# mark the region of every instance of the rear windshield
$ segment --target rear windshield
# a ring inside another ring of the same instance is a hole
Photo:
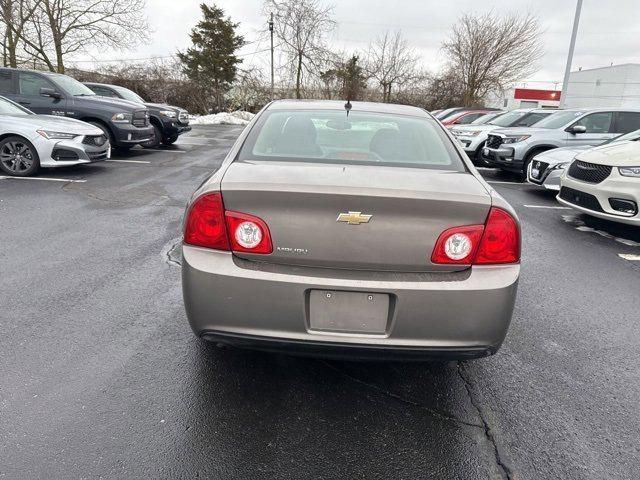
[[[387,165],[460,171],[465,171],[465,167],[450,139],[434,119],[397,115],[351,112],[348,117],[344,111],[331,111],[275,110],[263,113],[251,131],[239,154],[238,160],[318,162],[325,163]]]

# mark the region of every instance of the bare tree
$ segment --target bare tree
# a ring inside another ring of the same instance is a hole
[[[320,73],[321,67],[329,51],[326,45],[326,36],[335,26],[335,22],[332,18],[333,6],[322,6],[319,0],[266,0],[264,4],[264,13],[274,13],[275,17],[274,28],[274,33],[280,42],[280,46],[286,55],[289,69],[295,77],[295,98],[301,98],[301,90],[305,74],[311,74]]]
[[[393,33],[388,32],[370,44],[367,57],[367,73],[382,87],[382,96],[383,102],[391,102],[392,86],[401,86],[415,78],[419,57],[409,46],[399,30]]]
[[[0,0],[0,20],[4,26],[3,54],[4,66],[9,66],[15,68],[18,66],[17,50],[20,39],[24,32],[26,26],[39,6],[42,0]]]
[[[23,42],[28,53],[45,63],[50,70],[63,73],[65,69],[65,59],[68,55],[94,47],[121,49],[130,47],[147,38],[148,25],[143,16],[146,0],[40,0],[36,9],[29,22],[29,29],[25,29],[19,36]]]
[[[459,74],[464,85],[463,104],[470,105],[480,103],[489,93],[503,90],[515,81],[536,71],[536,63],[543,54],[542,42],[540,41],[541,31],[537,18],[531,15],[511,14],[504,16],[496,15],[493,11],[483,15],[464,14],[453,27],[450,36],[443,44],[443,49],[449,58],[450,68]]]

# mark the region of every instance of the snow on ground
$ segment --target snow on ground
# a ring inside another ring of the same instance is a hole
[[[192,116],[190,120],[190,125],[218,125],[222,124],[239,125],[245,125],[249,123],[255,114],[245,111],[236,111],[231,113],[225,112],[201,116]]]

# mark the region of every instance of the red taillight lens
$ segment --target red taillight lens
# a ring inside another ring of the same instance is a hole
[[[487,218],[485,225],[478,225],[455,227],[444,231],[437,240],[431,259],[432,264],[441,264],[482,265],[517,263],[520,259],[520,231],[514,218],[507,212],[501,209],[492,207]]]
[[[469,226],[455,227],[443,232],[438,239],[431,258],[431,262],[435,264],[471,264],[474,258],[480,242],[484,228],[484,225],[473,225]]]
[[[225,211],[221,192],[213,192],[201,196],[192,204],[188,212],[184,230],[184,242],[191,245],[220,250],[261,254],[270,254],[273,250],[269,229],[265,222],[259,218],[248,214],[232,211]]]
[[[188,244],[203,247],[220,250],[230,250],[229,240],[227,235],[226,228],[223,203],[221,193],[217,192],[202,195],[190,206],[184,228],[184,242]]]
[[[228,210],[225,214],[232,250],[236,252],[240,252],[262,254],[270,254],[273,250],[270,233],[267,224],[261,219],[252,215]]]
[[[474,263],[479,265],[516,263],[520,261],[520,230],[514,218],[506,211],[498,208],[492,207],[485,224],[484,233]]]

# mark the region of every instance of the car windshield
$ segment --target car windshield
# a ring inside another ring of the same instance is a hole
[[[111,87],[123,98],[126,100],[138,103],[145,103],[144,99],[134,92],[124,87],[116,86]]]
[[[70,95],[75,96],[95,96],[95,93],[83,84],[75,79],[65,75],[57,74],[48,76],[48,78]]]
[[[487,123],[491,120],[494,119],[499,116],[504,115],[504,112],[496,112],[494,113],[488,113],[481,116],[472,122],[471,121],[471,125],[478,125]]]
[[[603,143],[603,144],[607,144],[615,142],[628,141],[639,141],[640,139],[640,129],[635,131],[620,135],[609,140]]]
[[[239,160],[280,161],[383,165],[462,171],[467,171],[451,141],[436,122],[429,118],[361,112],[353,112],[347,117],[344,111],[333,111],[275,110],[264,112],[249,135],[239,154]]]
[[[0,115],[33,115],[33,112],[14,103],[4,98],[0,97]]]
[[[529,112],[515,111],[511,111],[500,116],[489,122],[487,124],[492,125],[503,127],[507,127],[511,126],[518,120],[525,116]]]
[[[441,120],[447,117],[460,110],[459,108],[450,108],[441,111],[437,114],[434,117]]]
[[[583,111],[560,111],[552,114],[548,117],[542,120],[535,124],[535,128],[553,129],[560,128],[581,116],[586,113]]]

